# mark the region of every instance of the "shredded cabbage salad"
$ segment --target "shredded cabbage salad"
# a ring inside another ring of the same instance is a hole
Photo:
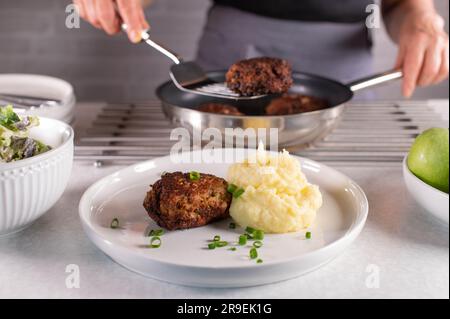
[[[31,138],[28,136],[30,128],[39,126],[39,121],[38,117],[30,116],[19,117],[14,111],[12,106],[10,105],[4,107],[0,107],[0,163],[4,163],[11,162],[35,156],[48,151],[52,148],[46,145],[41,142]]]

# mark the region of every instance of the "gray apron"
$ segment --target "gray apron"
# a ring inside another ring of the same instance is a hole
[[[207,70],[217,70],[226,69],[236,61],[252,57],[265,56],[284,58],[292,64],[294,70],[319,75],[345,82],[373,74],[370,36],[364,22],[347,24],[341,23],[309,22],[275,19],[257,15],[228,7],[215,5],[211,8],[199,46],[197,61]]]

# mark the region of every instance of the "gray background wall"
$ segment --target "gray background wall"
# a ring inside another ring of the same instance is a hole
[[[65,24],[65,6],[71,2],[67,0],[0,0],[0,73],[39,73],[64,78],[75,85],[78,100],[104,100],[111,101],[144,100],[154,97],[153,92],[157,85],[168,78],[168,67],[170,63],[156,52],[146,46],[130,44],[123,35],[110,38],[83,22],[80,29],[66,29]],[[147,15],[153,27],[152,34],[186,58],[194,58],[196,50],[196,44],[204,24],[207,10],[210,4],[209,0],[155,0],[154,5],[147,10]],[[390,68],[394,62],[396,50],[382,29],[374,31],[374,50],[376,69],[382,71]],[[419,89],[414,98],[448,98],[449,88],[448,80],[442,84],[433,88]],[[376,90],[380,99],[400,98],[399,85],[394,85]],[[436,0],[439,11],[448,20],[449,0]]]

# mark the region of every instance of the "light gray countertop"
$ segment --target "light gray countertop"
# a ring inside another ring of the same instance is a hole
[[[94,182],[124,166],[109,166],[98,168],[88,164],[75,162],[71,181],[63,196],[55,206],[29,228],[14,236],[0,240],[0,298],[449,298],[449,228],[425,212],[413,202],[404,185],[400,166],[388,168],[356,168],[344,167],[337,168],[352,178],[364,189],[369,200],[370,210],[366,226],[356,241],[340,256],[320,269],[299,278],[260,287],[232,289],[208,289],[185,287],[149,279],[129,271],[112,261],[91,243],[83,232],[78,215],[78,203],[82,194]],[[66,266],[76,264],[80,271],[80,288],[66,288]],[[368,285],[376,271],[379,275],[379,288]]]

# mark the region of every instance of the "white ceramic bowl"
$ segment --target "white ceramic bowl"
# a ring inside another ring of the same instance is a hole
[[[427,211],[439,219],[448,224],[449,222],[449,194],[441,191],[431,186],[424,182],[413,174],[409,169],[407,163],[407,157],[405,157],[403,163],[403,174],[406,185],[409,192],[416,202],[421,206]]]
[[[74,132],[70,126],[60,121],[46,118],[40,118],[40,126],[30,130],[30,136],[52,146],[52,150],[34,157],[10,163],[0,163],[0,237],[14,233],[27,227],[52,207],[61,196],[69,180],[73,161],[73,146]]]
[[[0,74],[0,93],[12,94],[30,96],[43,97],[53,99],[61,100],[62,104],[59,106],[33,108],[26,110],[17,110],[19,113],[55,119],[68,123],[72,122],[74,118],[74,111],[76,100],[73,86],[69,83],[61,79],[48,76],[28,74]]]

